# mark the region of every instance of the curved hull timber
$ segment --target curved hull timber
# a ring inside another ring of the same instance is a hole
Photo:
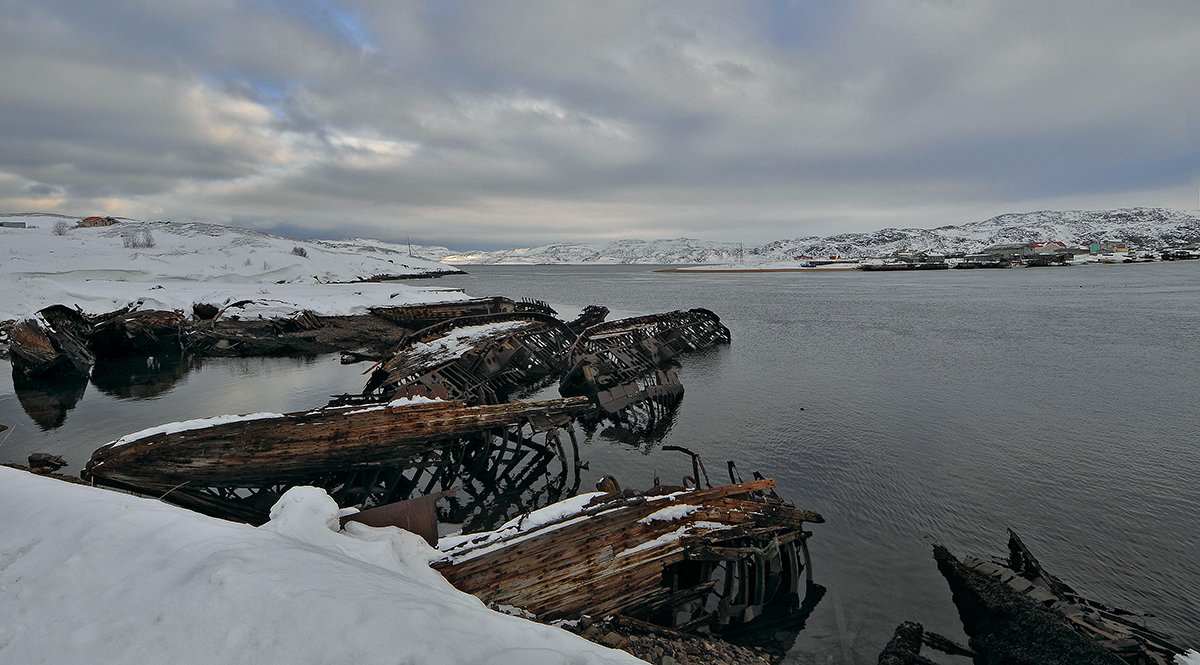
[[[575,417],[593,408],[586,399],[562,399],[537,402],[468,406],[458,402],[402,403],[332,407],[288,414],[254,414],[211,424],[203,420],[170,425],[123,437],[96,450],[83,471],[84,480],[158,496],[212,515],[257,523],[265,520],[271,504],[288,488],[301,484],[322,486],[344,507],[368,507],[401,500],[472,480],[480,481],[468,494],[486,501],[510,489],[513,483],[531,486],[543,476],[551,458],[566,462],[561,438],[569,438],[578,465],[573,426]],[[507,482],[486,490],[501,475]]]

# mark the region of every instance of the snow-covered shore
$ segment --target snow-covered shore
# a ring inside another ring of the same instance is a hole
[[[67,483],[0,466],[0,586],[6,601],[0,604],[0,663],[175,663],[411,663],[415,664],[526,663],[616,664],[642,662],[623,652],[605,648],[556,628],[491,611],[473,597],[456,590],[426,564],[440,554],[415,535],[393,528],[376,529],[351,523],[346,531],[336,531],[337,506],[316,488],[298,488],[285,495],[274,509],[272,521],[260,528],[213,519],[156,501]]]
[[[253,302],[240,316],[289,316],[305,309],[328,316],[366,313],[367,307],[463,299],[464,294],[439,288],[435,280],[426,285],[358,281],[380,275],[419,276],[457,270],[451,266],[409,255],[407,248],[377,241],[302,241],[213,224],[123,221],[113,226],[74,229],[75,218],[46,215],[6,216],[2,221],[26,223],[26,228],[0,228],[0,277],[6,288],[0,290],[0,321],[20,318],[51,304],[65,304],[93,314],[111,311],[133,303],[141,309],[169,309],[190,314],[193,303],[221,305],[244,300]]]

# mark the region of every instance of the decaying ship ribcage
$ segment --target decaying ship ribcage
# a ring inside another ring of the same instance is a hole
[[[464,531],[489,529],[515,516],[550,504],[578,490],[580,482],[580,462],[576,432],[570,424],[540,430],[528,422],[510,427],[498,428],[469,435],[452,444],[426,452],[404,465],[368,470],[351,470],[331,473],[313,483],[323,488],[342,506],[364,509],[453,489],[455,493],[438,503],[438,519],[443,523],[461,524]]]
[[[728,343],[731,339],[730,333],[713,311],[702,308],[694,308],[604,322],[587,328],[581,336],[578,346],[578,353],[593,353],[601,350],[622,347],[628,348],[641,345],[649,363],[657,365],[681,353],[698,351],[718,343]]]
[[[671,616],[659,617],[658,622],[685,630],[694,626],[704,625],[716,630],[748,623],[771,609],[791,610],[799,607],[805,580],[812,581],[805,540],[802,536],[795,540],[787,540],[742,538],[693,553],[690,560],[668,568],[665,578],[676,589],[701,589],[712,585],[706,595],[670,609]]]
[[[458,488],[459,493],[446,516],[447,520],[486,524],[493,514],[499,519],[556,499],[565,489],[579,486],[579,461],[574,418],[592,407],[583,399],[475,406],[446,402],[409,405],[359,405],[226,422],[206,427],[158,431],[104,446],[94,452],[82,475],[96,483],[151,494],[210,515],[255,523],[266,521],[270,507],[289,487],[312,484],[326,489],[342,507],[366,508],[420,496],[436,489]]]
[[[406,340],[390,359],[373,372],[364,389],[364,394],[377,393],[382,398],[409,396],[428,396],[480,404],[500,403],[516,390],[534,388],[559,374],[574,334],[563,322],[552,316],[535,313],[507,313],[457,318],[422,329]]]
[[[692,352],[730,341],[730,334],[717,315],[706,309],[692,309],[631,318],[598,324],[585,330],[572,350],[568,369],[560,383],[560,392],[565,395],[589,395],[608,413],[616,413],[642,402],[678,403],[684,389],[674,373],[661,371],[664,365],[681,353]]]

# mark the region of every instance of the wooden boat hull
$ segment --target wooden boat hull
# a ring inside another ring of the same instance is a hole
[[[665,487],[642,496],[616,493],[595,496],[590,502],[547,523],[523,530],[516,521],[488,534],[474,534],[462,543],[444,543],[445,559],[432,564],[455,586],[489,603],[516,606],[547,620],[618,614],[683,629],[737,624],[752,620],[774,601],[797,605],[808,569],[805,523],[823,523],[821,516],[763,494],[775,485],[773,480],[766,479],[709,489],[677,491]]]

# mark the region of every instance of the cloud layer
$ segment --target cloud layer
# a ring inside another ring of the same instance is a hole
[[[370,236],[460,247],[517,246],[555,240],[688,237],[749,242],[895,226],[935,226],[1036,208],[1098,208],[1141,205],[1195,209],[1200,181],[1200,6],[1191,0],[1152,3],[966,0],[730,3],[394,2],[382,0],[31,1],[0,0],[0,209],[215,221],[306,236]]]

